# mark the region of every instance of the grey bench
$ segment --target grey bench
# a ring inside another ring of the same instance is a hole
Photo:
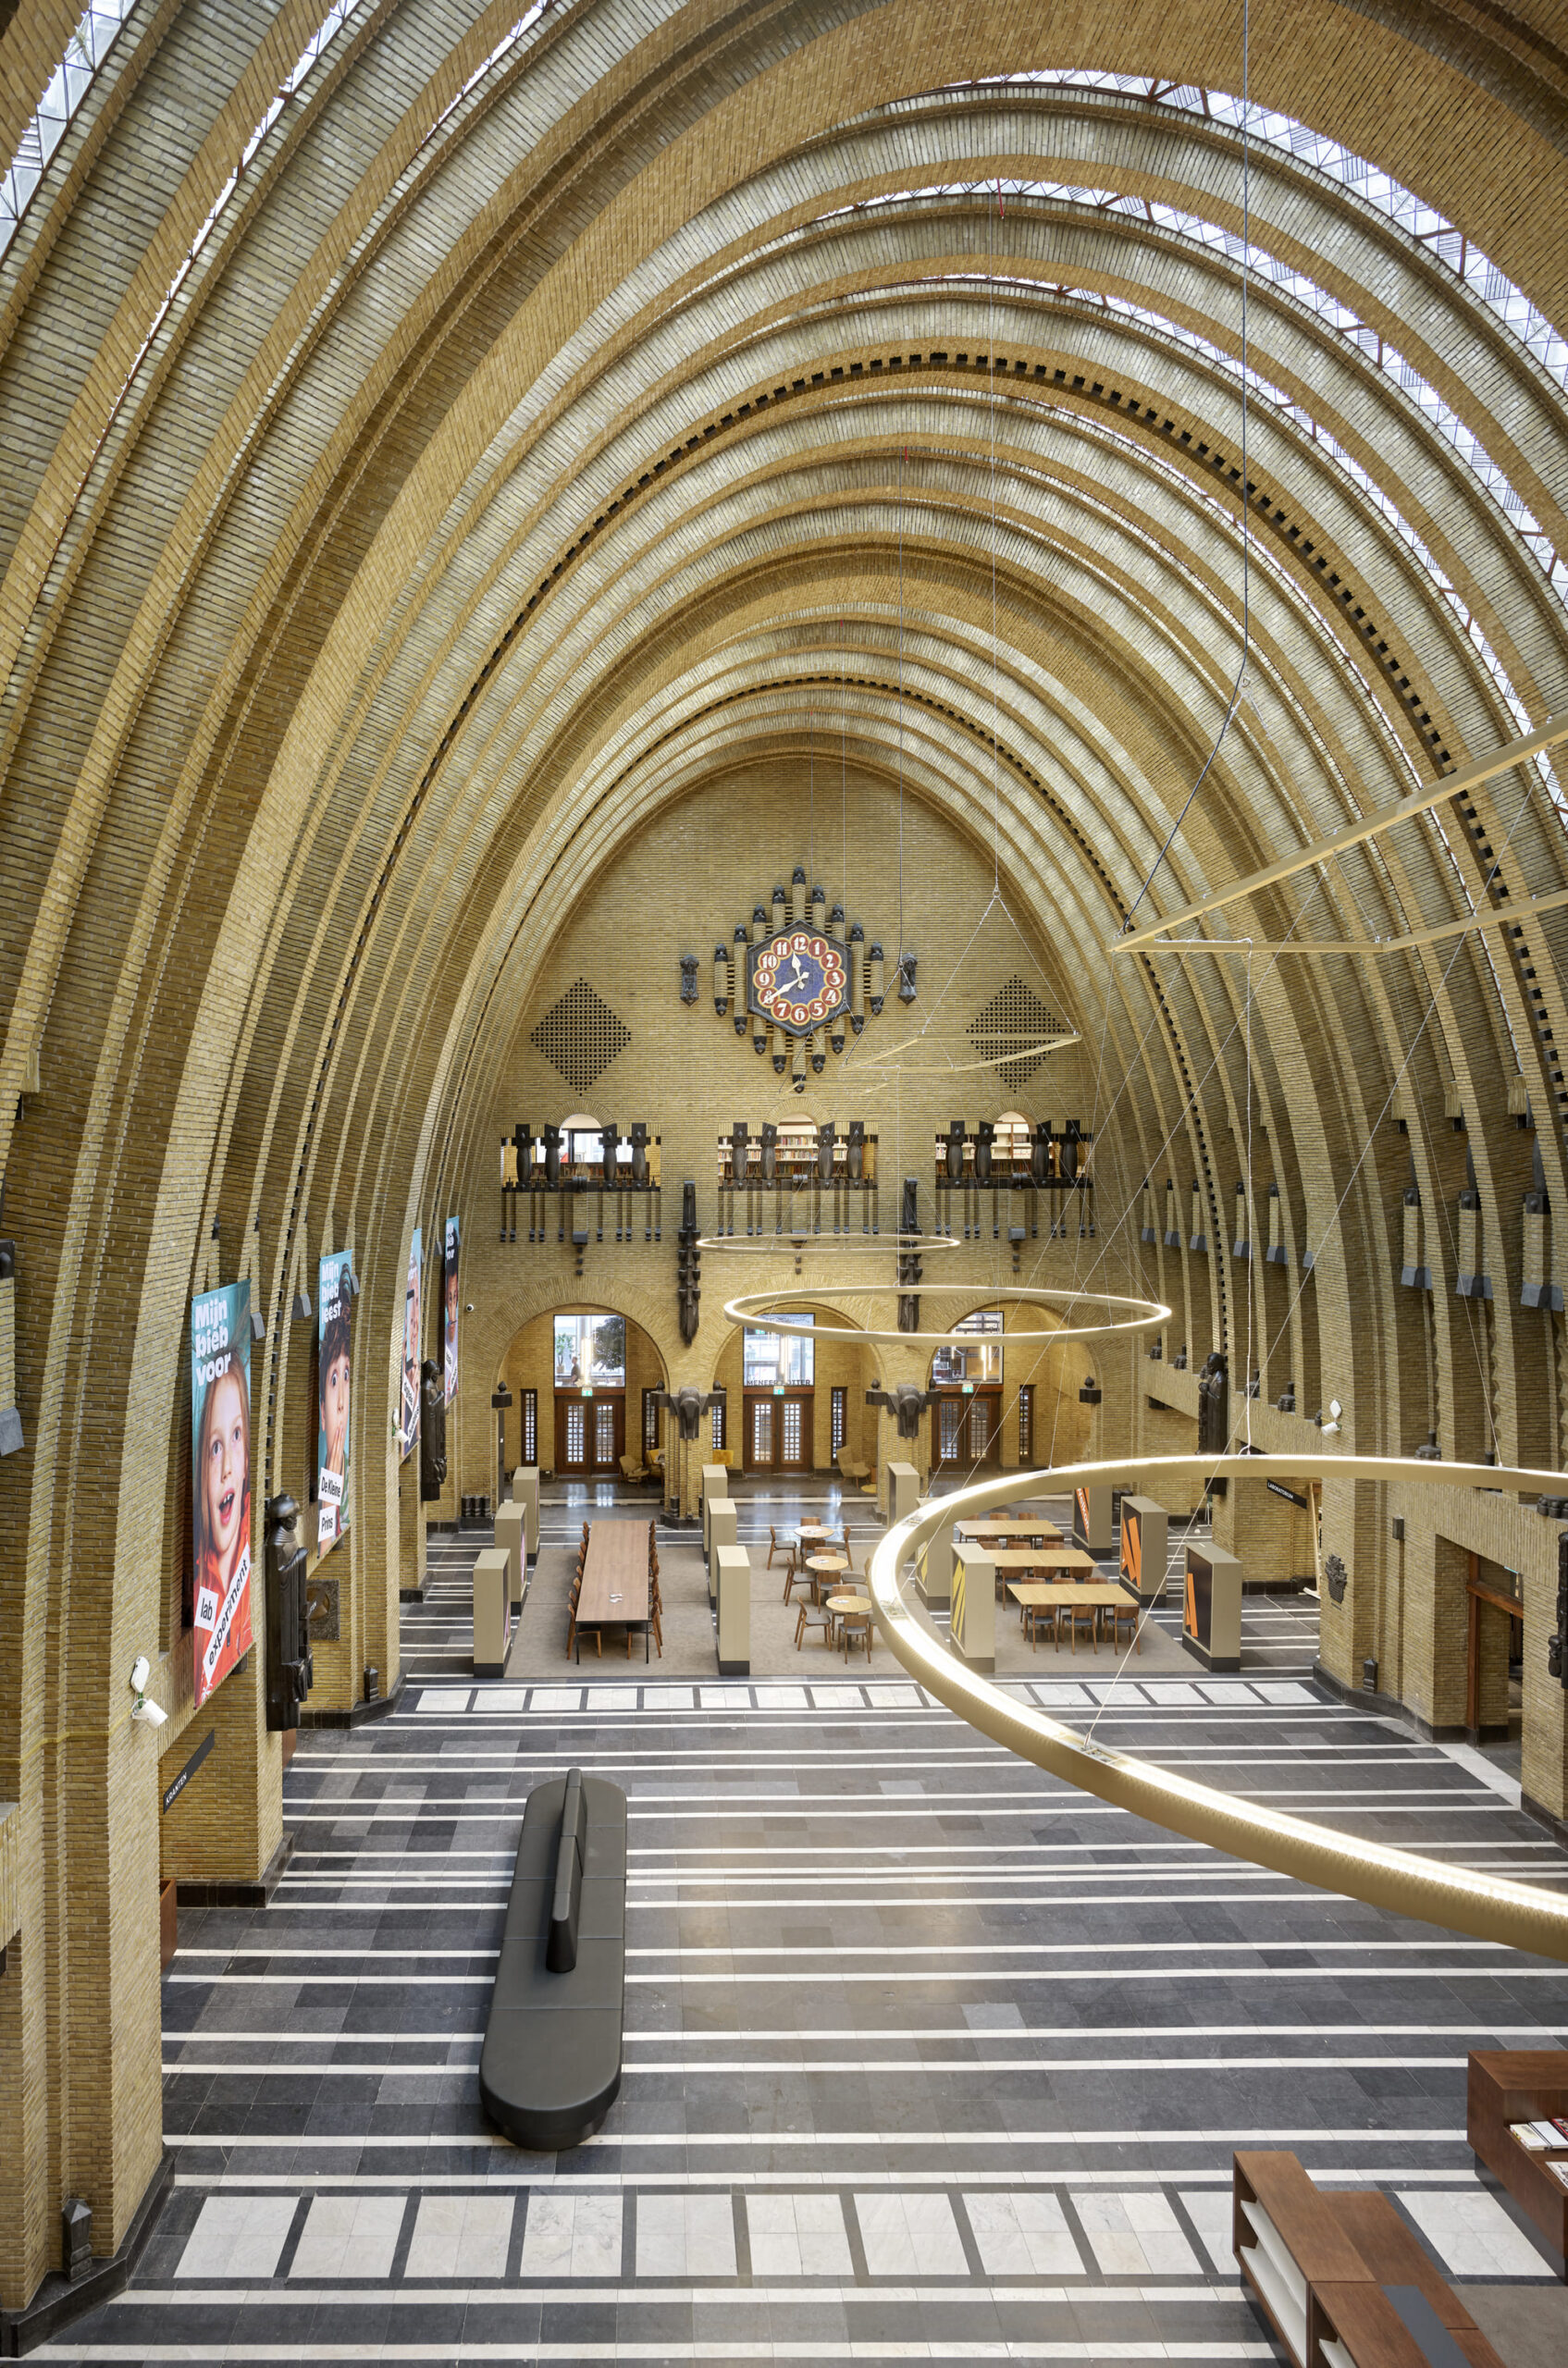
[[[489,2118],[521,2147],[555,2152],[580,2144],[599,2129],[621,2086],[623,2018],[626,1796],[617,1784],[575,1770],[534,1788],[526,1803],[480,2066],[480,2096]]]

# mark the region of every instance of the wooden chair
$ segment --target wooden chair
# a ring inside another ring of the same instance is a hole
[[[796,1560],[796,1547],[793,1539],[779,1540],[776,1526],[770,1525],[770,1542],[766,1568],[772,1568],[775,1552],[784,1554],[792,1568]]]
[[[810,1590],[813,1575],[805,1567],[803,1563],[797,1564],[793,1560],[786,1569],[782,1600],[787,1605],[792,1598],[792,1591],[796,1585]]]
[[[1113,1646],[1120,1645],[1124,1623],[1129,1633],[1129,1641],[1133,1642],[1138,1654],[1142,1649],[1142,1628],[1138,1605],[1130,1602],[1111,1607],[1109,1611]]]
[[[851,1641],[863,1641],[869,1664],[871,1656],[872,1645],[872,1619],[869,1608],[866,1612],[843,1613],[837,1616],[844,1658],[847,1660]]]
[[[801,1649],[805,1634],[809,1631],[820,1631],[824,1644],[831,1646],[833,1640],[833,1616],[823,1608],[818,1608],[804,1602],[797,1607],[797,1622],[795,1640],[796,1651]]]
[[[1086,1634],[1091,1643],[1092,1651],[1097,1647],[1098,1622],[1097,1609],[1092,1604],[1084,1605],[1075,1603],[1063,1609],[1069,1623],[1074,1656],[1079,1634]]]

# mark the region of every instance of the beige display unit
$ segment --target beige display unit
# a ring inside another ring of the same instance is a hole
[[[524,1598],[524,1506],[514,1499],[497,1507],[494,1525],[495,1546],[508,1554],[510,1602],[512,1611],[520,1611]]]
[[[475,1677],[498,1677],[503,1674],[511,1638],[510,1560],[505,1548],[492,1547],[479,1552],[473,1566],[473,1666]]]
[[[888,1511],[887,1524],[890,1528],[916,1511],[920,1498],[920,1474],[915,1466],[906,1462],[889,1462],[886,1466]]]
[[[703,1553],[710,1570],[711,1551],[709,1524],[709,1510],[711,1502],[728,1498],[729,1471],[726,1465],[709,1462],[701,1465],[701,1512]]]
[[[714,1553],[717,1609],[717,1651],[719,1673],[723,1677],[748,1676],[750,1671],[750,1610],[751,1572],[748,1552],[734,1542],[716,1543]],[[733,1524],[734,1508],[730,1509]]]
[[[539,1473],[537,1466],[519,1466],[512,1474],[512,1498],[522,1504],[524,1516],[524,1552],[525,1567],[531,1569],[537,1560],[540,1536],[540,1492]]]
[[[1120,1570],[1122,1583],[1136,1595],[1141,1605],[1155,1604],[1163,1598],[1167,1585],[1168,1545],[1168,1511],[1154,1500],[1142,1496],[1126,1496],[1121,1504]]]
[[[929,1541],[919,1561],[916,1584],[918,1593],[928,1610],[947,1610],[951,1602],[955,1554],[953,1530],[950,1524],[937,1532]]]
[[[957,1557],[952,1585],[952,1613],[949,1638],[950,1648],[968,1667],[984,1675],[995,1671],[995,1604],[996,1563],[993,1554],[964,1547]]]
[[[1085,1484],[1075,1489],[1073,1511],[1073,1536],[1076,1543],[1083,1549],[1097,1557],[1110,1555],[1114,1547],[1113,1490],[1109,1485]]]
[[[1211,1671],[1239,1671],[1241,1667],[1241,1621],[1244,1567],[1235,1556],[1211,1545],[1201,1549],[1190,1543],[1186,1549],[1182,1638],[1182,1646]]]
[[[718,1601],[718,1558],[721,1552],[738,1548],[737,1524],[738,1509],[735,1501],[725,1497],[705,1499],[709,1549],[707,1570],[710,1607]]]

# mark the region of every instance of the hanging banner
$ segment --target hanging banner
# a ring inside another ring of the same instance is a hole
[[[350,1517],[348,1496],[352,1364],[351,1339],[351,1256],[345,1252],[321,1258],[318,1264],[318,1548],[325,1554],[348,1529]]]
[[[443,1267],[444,1341],[444,1395],[448,1405],[455,1399],[458,1388],[459,1302],[459,1264],[460,1232],[458,1218],[451,1216],[445,1223]]]
[[[198,1708],[252,1646],[250,1438],[250,1287],[247,1281],[200,1295],[191,1303],[192,1463],[194,1564],[194,1698]]]
[[[405,1290],[405,1300],[401,1401],[401,1460],[405,1460],[413,1450],[419,1433],[422,1248],[422,1231],[416,1227],[414,1232]]]

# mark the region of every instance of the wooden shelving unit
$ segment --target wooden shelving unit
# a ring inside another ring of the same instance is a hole
[[[1549,2166],[1553,2159],[1568,2164],[1568,2143],[1545,2154],[1527,2152],[1512,2134],[1511,2124],[1568,2116],[1568,2053],[1554,2051],[1474,2052],[1469,2057],[1466,2135],[1478,2159],[1509,2193],[1543,2238],[1559,2276],[1568,2276],[1568,2189]]]
[[[1233,2249],[1253,2302],[1298,2368],[1503,2368],[1503,2363],[1389,2199],[1374,2191],[1334,2193],[1318,2190],[1293,2153],[1240,2153],[1233,2158]]]

